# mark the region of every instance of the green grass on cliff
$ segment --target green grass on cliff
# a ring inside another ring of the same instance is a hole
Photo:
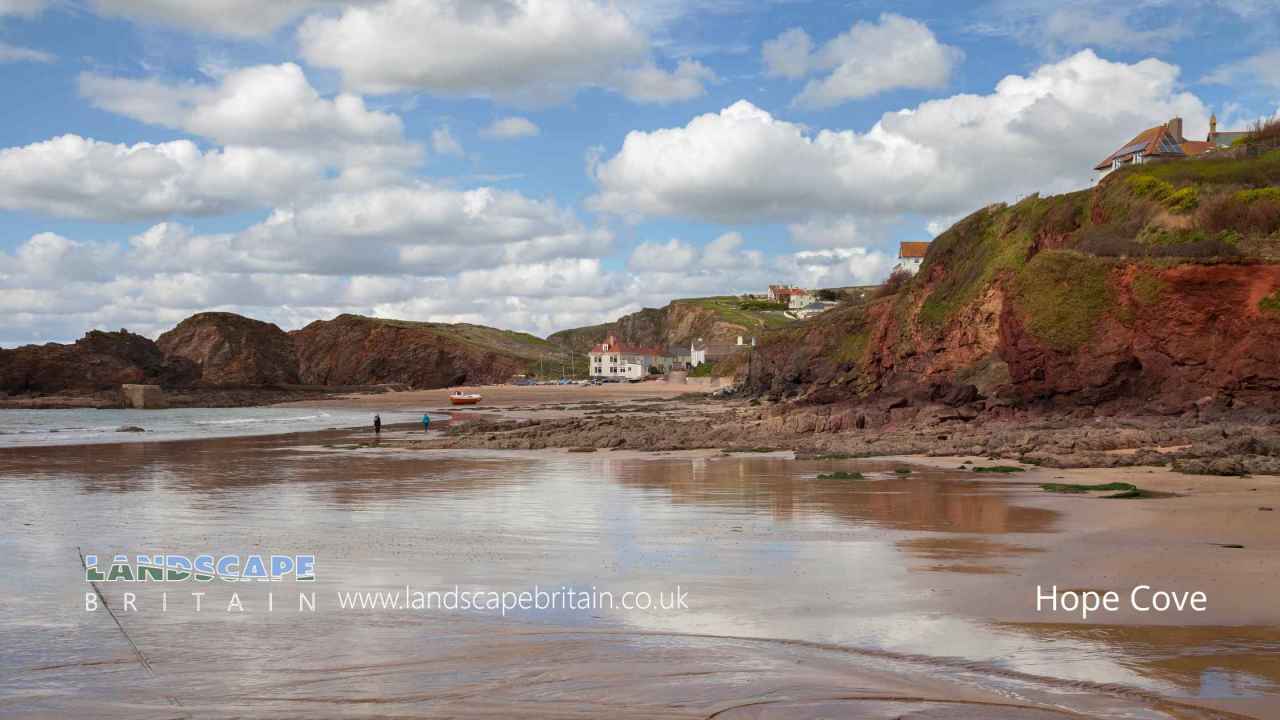
[[[1280,150],[1274,150],[1259,157],[1244,159],[1200,159],[1159,163],[1137,166],[1131,171],[1127,169],[1119,172],[1135,172],[1156,178],[1175,185],[1235,185],[1257,187],[1280,185]]]
[[[560,362],[568,362],[571,356],[561,347],[530,334],[485,326],[462,323],[456,324],[432,322],[423,322],[355,316],[385,326],[429,331],[450,342],[478,353],[492,353],[516,358],[524,362],[529,372],[536,372],[542,365],[548,374],[559,374]],[[580,375],[585,368],[585,362],[579,359],[577,365]]]
[[[1136,302],[1141,305],[1150,306],[1157,304],[1168,288],[1168,284],[1153,273],[1145,270],[1138,273],[1134,278],[1131,285],[1132,294]]]
[[[782,314],[785,307],[780,304],[749,300],[743,300],[735,296],[716,296],[716,297],[681,299],[673,301],[672,305],[685,304],[695,306],[712,312],[719,320],[744,327],[749,331],[755,329],[764,329],[784,325],[793,321]]]
[[[863,359],[870,340],[870,330],[862,329],[844,336],[839,345],[836,355],[838,361],[849,363],[857,363]]]
[[[740,327],[743,335],[758,336],[769,330],[796,322],[785,316],[781,305],[758,300],[747,300],[734,296],[715,297],[676,299],[662,309],[647,308],[612,322],[560,331],[550,335],[547,340],[558,347],[584,352],[611,333],[617,333],[619,338],[638,344],[665,344],[669,341],[681,344],[691,341],[696,337],[733,341],[733,337],[725,337],[725,325]],[[704,316],[690,327],[691,337],[670,337],[669,318],[674,314],[691,308]],[[714,337],[717,331],[721,337]]]
[[[1259,303],[1259,309],[1265,313],[1275,315],[1280,315],[1280,290],[1276,290],[1269,295],[1263,298]]]
[[[972,302],[1003,272],[1016,272],[1024,267],[1037,237],[1044,233],[1070,233],[1080,226],[1088,196],[1087,191],[1045,198],[1033,195],[1012,206],[991,206],[965,218],[937,238],[921,271],[921,276],[928,277],[933,264],[942,264],[945,274],[931,289],[920,309],[919,321],[927,327],[940,328],[952,319],[959,310]]]
[[[1015,295],[1018,308],[1024,314],[1027,329],[1035,337],[1056,349],[1068,351],[1078,348],[1091,338],[1097,325],[1109,308],[1115,305],[1114,293],[1108,282],[1111,264],[1104,260],[1072,251],[1053,250],[1039,253],[1018,273],[1015,285]]]

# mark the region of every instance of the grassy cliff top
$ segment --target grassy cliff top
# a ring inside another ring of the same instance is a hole
[[[1118,267],[1135,265],[1155,268],[1192,264],[1280,262],[1280,149],[1251,156],[1192,159],[1128,167],[1109,174],[1094,189],[1043,198],[1035,194],[1012,205],[995,204],[965,217],[935,240],[918,275],[900,295],[901,312],[909,312],[908,304],[918,299],[917,325],[927,331],[939,331],[980,298],[995,280],[1004,280],[1032,333],[1050,346],[1067,351],[1090,339],[1093,327],[1115,302],[1109,276]]]
[[[542,357],[560,359],[565,353],[563,348],[531,334],[466,323],[447,323],[411,321],[344,314],[334,320],[353,319],[388,327],[425,330],[478,352],[494,352],[534,361]]]

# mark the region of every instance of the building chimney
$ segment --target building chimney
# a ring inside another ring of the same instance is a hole
[[[1180,143],[1185,141],[1182,131],[1183,129],[1183,122],[1181,117],[1174,117],[1168,122],[1167,126],[1168,130],[1174,141]]]

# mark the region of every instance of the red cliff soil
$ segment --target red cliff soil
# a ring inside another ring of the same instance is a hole
[[[1062,407],[1092,406],[1116,402],[1131,409],[1166,415],[1209,405],[1280,410],[1280,314],[1260,309],[1260,300],[1280,288],[1280,265],[1184,265],[1160,268],[1120,264],[1108,273],[1106,281],[1115,303],[1099,317],[1087,341],[1074,348],[1055,347],[1029,330],[1025,313],[1003,283],[996,283],[961,312],[938,334],[919,327],[918,310],[891,297],[862,308],[836,310],[763,345],[752,360],[751,385],[759,392],[820,402],[871,401],[901,397],[903,401],[930,400],[955,405],[978,401]]]
[[[115,332],[91,331],[75,343],[68,345],[52,343],[26,346],[10,350],[0,349],[0,391],[13,395],[28,394],[89,393],[117,389],[120,384],[158,384],[166,386],[188,385],[196,375],[194,367],[187,361],[180,359],[169,361],[151,339],[123,331]]]
[[[293,339],[276,325],[230,313],[213,312],[194,315],[158,338],[157,345],[167,357],[188,359],[199,371],[199,384],[205,386],[267,386],[299,383],[298,361]]]
[[[449,387],[454,385],[499,383],[527,370],[527,360],[470,343],[462,342],[430,324],[387,321],[351,315],[342,315],[330,321],[317,321],[291,334],[297,349],[301,382],[310,385],[351,385],[402,384],[417,389]]]
[[[1028,332],[1017,312],[1009,308],[1001,315],[999,355],[1008,362],[1012,394],[1024,399],[1064,397],[1081,404],[1124,398],[1139,400],[1150,410],[1169,413],[1187,409],[1197,403],[1226,402],[1233,407],[1280,409],[1280,316],[1260,310],[1259,301],[1280,287],[1280,265],[1185,265],[1157,270],[1146,269],[1140,281],[1159,288],[1157,296],[1143,300],[1135,285],[1140,269],[1132,266],[1113,272],[1109,280],[1120,303],[1102,319],[1092,339],[1074,353],[1050,349]]]

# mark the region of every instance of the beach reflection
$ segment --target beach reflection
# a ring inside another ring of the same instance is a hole
[[[1030,502],[1026,487],[959,480],[944,472],[866,461],[796,461],[754,456],[637,458],[606,454],[390,451],[358,434],[327,435],[0,452],[3,540],[0,591],[11,600],[0,623],[5,649],[0,668],[0,712],[116,717],[170,717],[251,707],[255,715],[357,716],[600,717],[706,717],[725,710],[727,717],[880,717],[873,712],[919,712],[921,717],[1053,717],[1013,706],[998,712],[929,705],[928,698],[1074,708],[1096,717],[1207,717],[1156,697],[1237,697],[1273,693],[1276,677],[1258,657],[1274,656],[1270,635],[1229,641],[1186,638],[1162,646],[1151,633],[1093,633],[1055,626],[993,624],[957,597],[982,597],[1036,561],[1040,545],[1054,530],[1058,515]],[[316,554],[319,580],[306,588],[211,585],[201,613],[179,587],[161,613],[165,586],[137,586],[139,611],[120,618],[155,673],[147,674],[110,618],[85,611],[78,549],[100,553],[282,552]],[[510,613],[341,610],[334,601],[339,590],[399,590],[408,585],[422,589],[598,588],[616,592],[685,588],[688,610],[515,610]],[[917,697],[910,707],[847,706],[852,695]],[[317,613],[296,611],[300,589],[320,596]],[[776,688],[790,703],[763,706],[759,687]],[[823,480],[817,476],[841,469],[863,473],[865,480]],[[227,613],[227,595],[236,590],[247,612]],[[1178,646],[1201,648],[1198,662],[1168,652]],[[268,591],[284,610],[265,613]]]

